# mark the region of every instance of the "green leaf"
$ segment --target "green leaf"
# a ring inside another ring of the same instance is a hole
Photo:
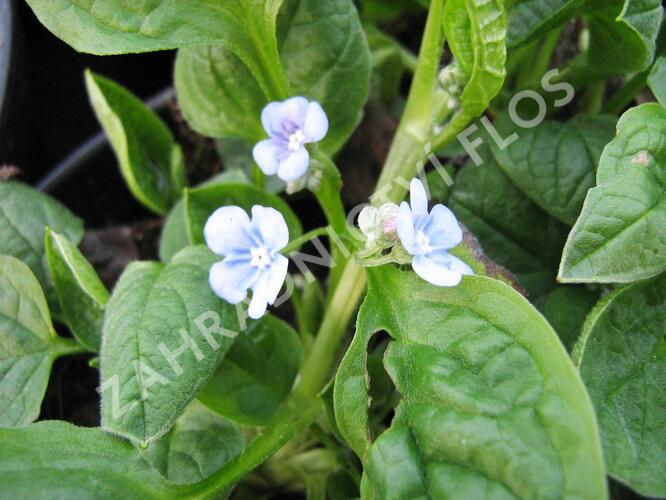
[[[217,208],[228,205],[238,205],[249,213],[253,205],[271,206],[283,214],[289,229],[290,239],[300,236],[302,231],[299,219],[280,197],[264,192],[252,186],[244,184],[229,184],[225,183],[207,185],[197,188],[186,190],[185,195],[185,214],[188,233],[191,244],[199,244],[204,242],[203,235],[203,228],[208,218]]]
[[[274,317],[267,316],[259,321],[250,323],[248,329],[239,336],[213,377],[198,395],[198,399],[218,413],[230,419],[246,425],[258,426],[266,424],[286,397],[290,393],[302,362],[303,354],[298,335],[289,325]]]
[[[533,128],[525,129],[516,126],[511,120],[508,114],[502,114],[495,123],[496,128],[501,137],[507,139],[516,133],[518,138],[507,147],[503,148],[494,141],[490,142],[494,156],[504,172],[518,188],[542,209],[566,224],[573,225],[578,217],[587,191],[594,186],[596,167],[604,147],[613,137],[616,118],[602,115],[598,116],[580,115],[566,123],[554,121],[545,121]]]
[[[555,286],[555,277],[561,249],[566,237],[567,227],[542,210],[514,186],[498,166],[485,147],[481,151],[484,164],[477,167],[470,162],[457,174],[449,199],[449,205],[456,215],[478,239],[486,255],[494,261],[510,270],[527,290],[534,301]]]
[[[68,0],[29,0],[28,3],[42,23],[58,37],[79,51],[102,55],[155,51],[203,45],[223,45],[238,55],[251,69],[268,95],[274,94],[274,98],[286,98],[286,83],[279,67],[275,36],[275,22],[282,0],[191,0],[187,5],[167,0],[155,0],[148,4],[137,5],[131,0],[107,0],[103,4]]]
[[[195,483],[208,477],[240,453],[244,448],[245,438],[238,426],[222,418],[195,401],[188,406],[169,433],[149,445],[147,449],[142,450],[142,456],[170,482],[181,484]]]
[[[46,252],[49,269],[61,306],[64,318],[78,341],[93,352],[98,352],[100,347],[103,317],[106,303],[109,297],[108,292],[93,268],[74,244],[69,241],[67,237],[47,228],[45,242]]]
[[[352,0],[287,0],[282,7],[277,23],[279,55],[290,86],[290,95],[302,95],[319,102],[329,117],[329,132],[320,145],[329,155],[338,150],[345,142],[360,120],[362,108],[367,98],[370,74],[370,56],[365,36]],[[261,87],[241,61],[222,47],[200,47],[180,50],[176,64],[176,84],[184,114],[195,129],[205,134],[222,138],[237,137],[256,142],[265,136],[260,120],[261,109],[270,101],[278,99],[260,91]],[[241,56],[242,61],[249,66],[248,61]]]
[[[557,288],[547,296],[544,307],[544,314],[555,330],[568,351],[571,352],[581,333],[585,320],[599,298],[599,292],[582,287],[569,286]]]
[[[561,343],[546,321],[512,288],[492,279],[478,276],[467,277],[455,288],[433,287],[412,273],[385,266],[368,272],[368,294],[359,314],[357,333],[337,373],[335,390],[336,418],[347,441],[365,462],[366,486],[379,498],[606,498],[605,473],[594,413],[584,386]],[[392,338],[383,362],[402,397],[390,428],[370,444],[366,429],[368,397],[366,374],[367,343],[375,332],[386,330]]]
[[[11,498],[48,499],[53,498],[168,498],[178,494],[140,455],[136,449],[128,443],[97,428],[83,428],[59,421],[47,421],[37,423],[23,429],[0,429],[0,479],[4,497]]]
[[[666,106],[666,55],[661,55],[655,62],[648,76],[648,85],[659,102],[662,106]]]
[[[169,262],[174,255],[191,244],[188,233],[185,212],[185,201],[182,197],[174,206],[169,213],[165,221],[160,238],[159,249],[160,259],[165,263]],[[224,172],[203,183],[202,186],[227,183],[246,183],[248,178],[241,172],[233,170],[233,171]]]
[[[509,17],[509,32],[508,47],[514,47],[526,43],[539,36],[545,35],[549,31],[561,25],[584,10],[589,5],[593,5],[596,0],[516,0],[508,7]]]
[[[175,83],[178,95],[179,105],[187,121],[194,130],[206,136],[245,139],[252,143],[258,142],[265,135],[260,118],[262,109],[266,102],[266,98],[260,86],[247,66],[230,50],[221,46],[202,46],[178,50],[175,66]]]
[[[39,414],[42,400],[48,381],[52,363],[59,356],[78,351],[77,347],[70,341],[58,337],[54,330],[45,297],[36,278],[27,266],[13,257],[0,254],[0,427],[13,427],[24,426],[35,420]]]
[[[460,98],[462,109],[454,119],[466,123],[483,112],[502,87],[506,73],[506,52],[507,20],[502,0],[447,0],[444,9],[444,29],[449,47],[467,79],[467,83]]]
[[[47,226],[64,235],[75,244],[79,243],[83,236],[83,222],[57,201],[19,182],[0,182],[0,254],[11,255],[28,265],[39,281],[45,291],[50,307],[54,314],[59,314],[59,304],[49,276],[44,247],[45,230]]]
[[[590,34],[589,50],[585,60],[586,70],[602,75],[613,75],[642,70],[648,67],[654,57],[657,37],[663,14],[661,0],[613,0],[601,8],[597,7],[588,12],[587,23]]]
[[[619,283],[629,282],[654,276],[666,269],[666,153],[662,145],[666,139],[666,109],[656,104],[647,104],[632,109],[625,113],[617,124],[617,136],[603,151],[597,173],[597,186],[589,191],[580,216],[569,236],[563,254],[559,274],[559,281],[570,283],[582,282]]]
[[[601,430],[606,464],[609,473],[643,495],[651,497],[666,497],[666,455],[666,435],[664,431],[666,424],[666,340],[664,333],[666,322],[666,274],[657,278],[625,287],[611,294],[598,305],[588,319],[577,354],[580,372],[595,406]]]
[[[166,265],[155,262],[137,262],[130,264],[120,279],[107,305],[104,323],[101,357],[102,423],[105,429],[142,443],[153,441],[168,431],[186,406],[213,375],[239,331],[239,320],[235,308],[214,295],[208,282],[209,269],[218,258],[203,246],[185,248]]]
[[[645,69],[650,63],[654,55],[658,32],[663,12],[660,0],[519,0],[510,7],[509,40],[509,47],[515,47],[531,41],[564,24],[573,17],[584,16],[590,33],[589,49],[578,61],[585,72],[599,76],[620,74]]]
[[[92,106],[112,145],[119,163],[121,172],[132,194],[149,209],[159,214],[166,214],[174,202],[179,197],[186,182],[182,154],[171,133],[164,123],[135,96],[119,85],[87,70],[86,75],[86,85]]]
[[[190,246],[190,242],[187,227],[185,212],[185,204],[184,199],[180,199],[174,206],[166,218],[160,238],[159,251],[160,259],[167,264],[180,250]]]

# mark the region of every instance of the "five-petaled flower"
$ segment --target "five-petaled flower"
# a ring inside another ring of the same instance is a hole
[[[329,124],[327,117],[320,104],[314,101],[309,101],[303,97],[294,97],[281,102],[272,102],[263,109],[261,117],[263,127],[271,138],[258,142],[253,149],[253,156],[257,164],[266,175],[277,175],[284,181],[293,181],[303,176],[308,169],[310,157],[305,144],[319,141],[326,136]]]
[[[413,256],[412,267],[421,278],[437,286],[454,286],[460,283],[463,274],[473,274],[472,269],[461,260],[449,254],[448,250],[461,243],[463,236],[460,226],[453,212],[442,204],[437,204],[428,213],[428,202],[425,190],[421,181],[415,178],[410,183],[410,198],[411,206],[406,202],[401,203],[397,225],[397,231],[401,242],[406,251]]]
[[[206,243],[213,252],[225,258],[221,261],[213,265],[209,275],[210,286],[219,297],[232,304],[238,304],[246,298],[248,289],[253,291],[248,313],[251,318],[258,319],[265,313],[268,304],[274,303],[285,279],[289,260],[278,252],[287,245],[289,238],[288,227],[282,214],[273,208],[254,205],[252,209],[252,220],[243,209],[237,206],[227,206],[217,209],[209,218],[204,227],[204,235]]]

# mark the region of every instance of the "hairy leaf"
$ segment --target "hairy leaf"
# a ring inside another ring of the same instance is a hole
[[[289,325],[274,317],[268,316],[252,323],[237,339],[213,377],[198,395],[199,400],[218,413],[230,419],[246,425],[265,425],[291,390],[302,361],[303,353],[298,335]]]
[[[64,235],[75,244],[79,243],[83,236],[83,222],[57,201],[19,182],[0,182],[0,254],[11,255],[28,265],[44,289],[53,314],[59,313],[59,304],[49,277],[44,246],[45,230],[47,226]]]
[[[65,236],[47,228],[45,244],[49,269],[61,306],[65,320],[78,341],[93,352],[98,352],[100,347],[104,309],[110,295],[93,268],[77,248]]]
[[[54,330],[45,297],[34,275],[26,265],[11,256],[0,255],[0,427],[24,426],[35,420],[39,414],[42,400],[48,381],[52,363],[58,356],[78,351],[73,342],[58,337]]]
[[[368,295],[360,311],[356,335],[337,373],[335,389],[336,418],[343,435],[364,461],[367,488],[381,498],[604,498],[606,494],[605,473],[594,412],[582,382],[556,335],[545,320],[519,294],[506,285],[486,277],[467,277],[455,288],[433,287],[413,274],[387,267],[369,271]],[[402,398],[390,428],[370,443],[367,436],[368,389],[366,379],[367,344],[374,332],[386,330],[391,337],[384,363]]]
[[[101,354],[102,423],[104,428],[139,442],[151,442],[169,430],[185,407],[212,376],[240,330],[238,316],[234,307],[215,296],[208,282],[209,268],[219,258],[202,246],[185,248],[166,265],[155,262],[136,262],[129,265],[119,281],[108,303],[105,316]]]
[[[194,483],[209,477],[241,452],[245,444],[245,437],[237,426],[219,416],[194,400],[178,419],[170,432],[148,446],[142,453],[143,457],[169,481],[178,484]]]
[[[580,216],[569,236],[563,254],[558,278],[563,282],[629,282],[654,276],[666,270],[666,110],[658,104],[647,104],[630,110],[624,114],[618,123],[616,138],[604,149],[597,173],[597,186],[589,191]]]
[[[149,209],[159,214],[165,214],[180,195],[186,182],[182,154],[171,133],[164,123],[135,96],[119,85],[87,70],[86,75],[86,83],[90,99],[98,119],[102,125],[112,145],[119,163],[121,172],[132,194]]]
[[[495,126],[501,137],[508,140],[513,134],[517,134],[516,139],[506,148],[492,140],[490,144],[497,162],[504,172],[519,189],[541,208],[564,223],[572,226],[578,217],[587,191],[594,186],[596,168],[603,149],[613,136],[616,119],[611,116],[594,116],[580,115],[568,122],[546,121],[533,128],[525,129],[516,126],[511,120],[508,114],[502,114],[497,120]]]
[[[666,457],[664,453],[666,446],[666,395],[664,391],[666,380],[666,275],[657,278],[625,287],[610,295],[598,305],[588,319],[581,343],[577,347],[577,358],[581,375],[595,405],[601,430],[607,468],[610,474],[646,497],[666,497]]]
[[[290,239],[300,236],[302,231],[299,219],[280,197],[264,192],[253,186],[241,184],[216,183],[189,190],[185,192],[185,214],[188,233],[191,244],[199,244],[204,242],[203,235],[203,228],[209,216],[219,207],[229,205],[238,205],[249,213],[253,205],[271,206],[283,214],[289,229]]]
[[[56,498],[172,498],[178,494],[140,455],[136,449],[128,443],[97,428],[82,428],[60,421],[43,421],[22,429],[0,429],[0,479],[3,497],[10,498],[51,499]]]

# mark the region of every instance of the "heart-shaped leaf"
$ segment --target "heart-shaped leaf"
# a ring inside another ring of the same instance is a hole
[[[606,498],[605,473],[594,412],[584,386],[554,331],[532,306],[508,286],[487,277],[468,276],[455,288],[434,287],[413,274],[385,266],[368,272],[368,294],[359,314],[357,332],[335,378],[335,406],[337,423],[346,440],[364,461],[366,497],[372,492],[379,498]],[[367,433],[368,384],[366,366],[368,341],[377,331],[387,331],[391,338],[384,363],[402,398],[390,428],[371,443]]]
[[[120,279],[107,305],[104,324],[101,358],[102,423],[104,428],[138,442],[151,442],[168,431],[187,405],[212,376],[240,330],[239,317],[234,307],[215,296],[208,282],[209,269],[218,258],[204,246],[185,248],[166,265],[155,262],[137,262],[130,264]]]
[[[564,249],[559,274],[560,281],[572,283],[579,282],[624,283],[655,276],[666,269],[666,150],[666,109],[656,104],[647,104],[631,109],[618,121],[616,138],[603,150],[597,173],[597,186],[589,191],[580,216],[570,234]]]
[[[663,452],[666,447],[666,397],[664,390],[666,383],[666,274],[654,279],[630,285],[613,293],[599,303],[586,322],[586,327],[575,354],[580,372],[595,406],[601,430],[606,464],[609,473],[643,495],[650,497],[666,497],[666,457]]]

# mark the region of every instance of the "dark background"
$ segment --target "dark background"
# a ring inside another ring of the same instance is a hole
[[[11,46],[10,76],[6,103],[0,127],[0,165],[14,165],[21,169],[20,180],[34,184],[84,141],[99,130],[99,125],[89,104],[82,74],[86,67],[119,82],[144,100],[171,85],[175,51],[141,54],[100,57],[77,53],[42,26],[24,1],[17,0],[0,0],[12,4],[14,13]],[[148,214],[130,196],[121,178],[113,155],[106,148],[105,152],[95,156],[93,161],[53,193],[76,213],[84,218],[88,226],[100,227],[112,223],[130,222]],[[1,33],[0,44],[7,43],[6,34]]]

